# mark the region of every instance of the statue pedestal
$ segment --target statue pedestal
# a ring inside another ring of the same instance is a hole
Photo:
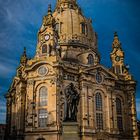
[[[64,122],[62,123],[63,127],[63,130],[62,134],[63,140],[80,140],[79,134],[79,130],[78,123],[76,122]]]

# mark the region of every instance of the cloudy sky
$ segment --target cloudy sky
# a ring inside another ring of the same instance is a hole
[[[17,68],[19,64],[20,57],[23,51],[24,46],[27,47],[27,52],[29,57],[33,57],[36,49],[37,32],[41,25],[43,16],[47,13],[48,4],[52,4],[53,10],[55,6],[56,0],[0,0],[0,117],[0,123],[5,123],[5,100],[3,96],[7,91],[14,76]],[[111,46],[113,38],[113,33],[117,30],[124,52],[125,50],[125,63],[130,65],[130,71],[137,81],[138,82],[136,96],[138,116],[139,120],[140,118],[140,73],[140,48],[139,44],[140,36],[140,0],[77,0],[83,11],[85,16],[92,18],[94,30],[98,33],[98,45],[102,60],[101,63],[107,67],[111,67],[110,58]]]

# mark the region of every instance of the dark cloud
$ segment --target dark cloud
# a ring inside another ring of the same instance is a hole
[[[30,57],[34,55],[36,47],[37,32],[41,25],[43,16],[46,14],[47,10],[48,4],[51,3],[54,9],[56,0],[0,0],[0,61],[0,96],[3,103],[1,108],[5,108],[5,100],[3,97],[4,93],[6,93],[12,81],[13,76],[14,76],[19,63],[20,56],[22,53],[24,45],[27,47],[27,52]],[[123,45],[123,48],[125,52],[126,63],[130,64],[130,69],[135,78],[138,82],[137,93],[137,103],[139,107],[140,91],[140,87],[139,83],[140,79],[139,75],[140,65],[140,59],[139,54],[140,50],[139,46],[140,34],[140,27],[139,29],[140,21],[140,7],[139,9],[140,1],[138,0],[81,0],[77,0],[87,18],[90,17],[93,19],[93,25],[94,29],[98,34],[99,52],[100,50],[102,61],[100,62],[108,67],[112,66],[111,65],[110,60],[110,54],[114,31],[118,32],[120,39]],[[0,122],[4,121],[5,111],[4,109],[0,113],[3,114],[2,120]]]

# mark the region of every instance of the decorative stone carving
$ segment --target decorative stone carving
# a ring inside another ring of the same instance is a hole
[[[34,80],[30,80],[28,81],[27,82],[28,85],[33,85],[34,84]]]
[[[53,25],[55,22],[54,17],[53,19],[52,15],[47,15],[49,16],[45,16],[43,20],[44,26]]]
[[[51,9],[51,5],[49,5],[48,10],[48,15],[46,16],[44,16],[43,21],[42,28],[41,26],[40,32],[42,32],[49,26],[50,26],[54,27],[55,23],[55,19],[53,18]]]

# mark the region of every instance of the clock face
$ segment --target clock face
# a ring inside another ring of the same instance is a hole
[[[48,73],[48,69],[44,66],[40,66],[42,67],[39,67],[38,71],[39,75],[43,76],[47,74]]]
[[[116,61],[120,61],[120,57],[118,56],[116,56],[115,59]]]
[[[47,42],[50,38],[50,35],[48,34],[45,35],[45,39]]]

